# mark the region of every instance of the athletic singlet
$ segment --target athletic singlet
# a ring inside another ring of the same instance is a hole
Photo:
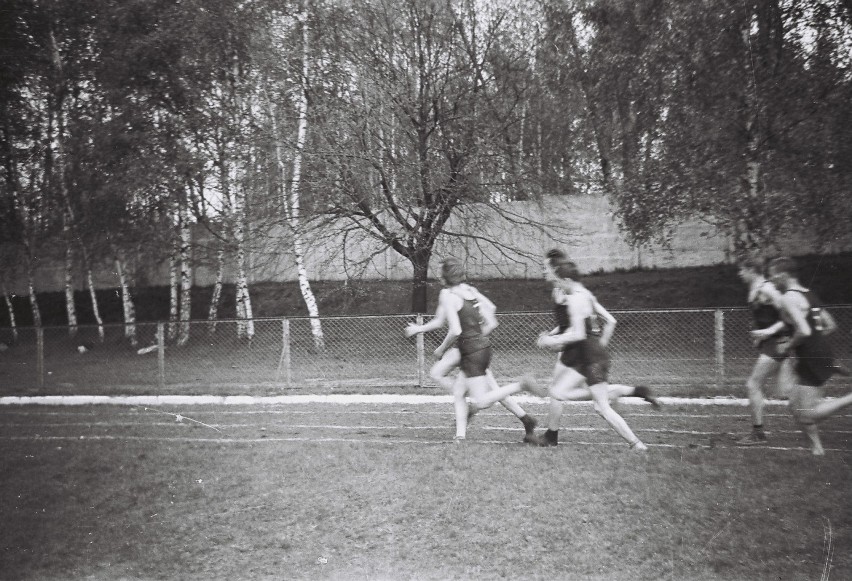
[[[758,289],[754,298],[749,300],[749,307],[751,311],[756,329],[764,329],[773,325],[781,319],[780,313],[770,299],[759,291],[767,284],[772,284],[768,281],[764,281]]]
[[[560,334],[565,332],[571,325],[571,320],[570,311],[568,307],[568,296],[560,289],[554,289],[553,295],[554,305],[554,312],[558,328]],[[584,320],[587,336],[601,336],[601,330],[597,315],[594,312],[593,306],[590,313]],[[590,301],[593,301],[593,296],[587,291]],[[577,293],[583,292],[578,290]]]
[[[810,290],[804,291],[797,289],[791,289],[785,292],[796,292],[804,296],[807,301],[809,306],[808,311],[805,317],[808,324],[812,332],[811,335],[804,339],[800,345],[804,345],[810,341],[816,343],[821,342],[825,343],[825,337],[823,333],[823,326],[821,318],[822,307],[820,302],[814,294]]]
[[[815,295],[808,290],[791,289],[785,292],[797,292],[803,295],[807,301],[809,306],[805,318],[811,329],[811,334],[803,339],[794,349],[797,359],[795,367],[800,379],[804,384],[817,386],[821,385],[837,372],[832,350],[823,332],[823,327],[821,319],[821,305]]]
[[[559,357],[559,362],[563,365],[579,372],[586,380],[589,385],[598,384],[607,380],[609,365],[609,356],[605,350],[600,344],[599,337],[601,333],[597,315],[594,310],[594,296],[583,287],[574,291],[571,295],[567,295],[559,289],[554,289],[555,312],[560,333],[565,332],[571,325],[571,312],[569,306],[570,301],[580,301],[579,309],[575,308],[575,311],[580,311],[580,316],[584,315],[583,320],[587,338],[564,346]]]
[[[490,339],[482,333],[481,326],[482,319],[480,314],[478,301],[474,299],[469,299],[456,295],[464,301],[458,312],[458,316],[461,328],[461,333],[457,340],[457,345],[462,355],[477,351],[486,348],[490,346]]]

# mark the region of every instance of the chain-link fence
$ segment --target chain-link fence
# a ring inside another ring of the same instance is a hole
[[[177,326],[165,323],[139,323],[132,327],[117,325],[95,326],[79,326],[74,336],[67,327],[0,329],[0,395],[37,394],[278,394],[294,390],[317,393],[336,389],[361,390],[368,388],[398,389],[436,387],[428,374],[434,350],[443,338],[443,330],[406,340],[402,329],[419,317],[416,316],[326,317],[317,322],[308,318],[203,321],[186,322],[181,344]],[[689,310],[613,311],[619,322],[609,348],[613,360],[611,382],[656,385],[661,393],[683,395],[743,395],[743,385],[758,355],[749,336],[751,317],[746,309],[697,309]],[[501,313],[499,328],[493,333],[493,370],[501,383],[529,373],[546,383],[557,356],[534,347],[538,334],[553,327],[551,313]],[[838,359],[850,366],[852,306],[830,308],[840,328],[830,336]],[[851,380],[839,376],[831,382],[832,389],[848,389]]]

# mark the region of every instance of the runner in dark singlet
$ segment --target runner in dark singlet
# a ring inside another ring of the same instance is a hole
[[[456,440],[465,440],[466,428],[470,413],[465,397],[482,398],[492,389],[489,383],[489,369],[491,357],[490,333],[497,325],[494,305],[479,292],[464,283],[465,275],[461,262],[448,257],[442,264],[442,277],[447,288],[439,297],[439,307],[446,318],[448,329],[445,339],[435,351],[435,355],[440,358],[455,345],[460,353],[460,371],[458,380],[453,388],[457,425]],[[523,441],[535,443],[534,429],[536,422],[517,405],[522,415],[518,416],[524,425],[526,435]],[[504,400],[505,396],[498,399]]]
[[[634,450],[643,451],[647,449],[622,418],[611,406],[610,401],[625,396],[641,397],[656,407],[659,403],[647,387],[609,384],[608,379],[610,359],[605,349],[614,329],[616,319],[599,304],[592,294],[579,282],[576,266],[560,251],[550,251],[545,266],[545,276],[554,286],[553,296],[557,326],[551,332],[540,336],[538,346],[560,352],[550,387],[546,390],[536,387],[534,382],[526,381],[522,385],[508,386],[492,393],[484,400],[473,399],[471,406],[486,407],[495,398],[513,393],[512,389],[523,388],[538,396],[550,396],[550,411],[547,430],[540,441],[540,445],[555,446],[558,442],[558,433],[564,401],[592,400],[596,410]],[[603,320],[602,328],[597,322]]]
[[[775,259],[769,263],[768,273],[772,281],[783,294],[781,305],[782,318],[793,328],[793,334],[786,353],[795,356],[795,383],[790,386],[789,406],[791,413],[810,440],[813,455],[824,455],[824,451],[817,428],[817,423],[852,404],[852,392],[841,397],[830,399],[823,398],[822,385],[837,373],[848,374],[848,370],[837,364],[825,336],[836,329],[836,324],[832,316],[820,304],[814,295],[798,281],[796,263],[792,258],[783,257]]]
[[[457,410],[456,416],[457,436],[465,436],[468,418],[468,407],[463,391],[464,373],[459,373],[455,381],[449,378],[450,373],[461,365],[461,356],[458,346],[456,345],[447,350],[431,367],[429,373],[432,378],[452,395],[458,392],[454,406]],[[524,427],[525,432],[524,441],[529,442],[533,440],[537,421],[522,408],[513,397],[509,396],[499,401],[506,409],[520,420]],[[443,309],[439,306],[433,319],[421,325],[413,324],[408,325],[404,332],[407,337],[440,329],[446,325],[446,318]],[[461,287],[465,288],[478,295],[478,307],[494,310],[494,306],[472,286],[462,283]],[[500,388],[491,370],[487,368],[486,375],[491,390]],[[447,289],[442,289],[441,293],[451,292]]]
[[[767,443],[763,422],[765,402],[764,391],[767,381],[772,374],[777,374],[776,384],[781,385],[791,385],[792,364],[785,354],[785,344],[789,342],[792,331],[781,319],[779,308],[782,294],[764,277],[762,264],[758,260],[750,259],[741,262],[738,272],[741,279],[749,286],[748,303],[753,319],[753,329],[750,333],[759,352],[758,358],[746,383],[752,419],[752,432],[736,441],[738,445],[758,445]]]
[[[461,307],[457,312],[461,331],[456,341],[461,356],[460,369],[469,378],[484,376],[490,364],[492,354],[490,339],[482,331],[480,322],[481,316],[476,297],[471,297],[461,289],[456,288],[449,291],[461,299]]]

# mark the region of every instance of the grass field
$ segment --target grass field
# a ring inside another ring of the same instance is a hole
[[[660,412],[626,399],[618,408],[651,449],[647,454],[632,453],[585,403],[567,407],[558,449],[531,448],[520,443],[521,425],[498,406],[477,416],[463,445],[451,444],[451,405],[440,398],[422,403],[310,403],[256,406],[0,406],[0,520],[0,576],[5,579],[525,579],[824,580],[852,579],[852,439],[852,414],[831,418],[822,427],[827,456],[812,458],[782,405],[767,407],[771,446],[756,449],[734,447],[733,436],[748,430],[747,409],[734,406],[665,405]],[[543,401],[529,397],[522,402],[537,417],[547,413]]]

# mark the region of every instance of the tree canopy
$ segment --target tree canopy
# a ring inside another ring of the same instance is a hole
[[[7,264],[35,258],[61,231],[93,257],[138,251],[141,246],[161,260],[171,251],[178,215],[207,225],[226,249],[241,245],[247,223],[256,235],[272,224],[287,224],[287,193],[294,177],[285,163],[299,157],[299,204],[307,227],[353,229],[410,260],[414,279],[412,310],[423,311],[429,260],[441,238],[469,235],[448,229],[450,218],[462,210],[504,212],[506,201],[597,194],[610,197],[622,228],[636,245],[665,239],[678,222],[698,216],[731,236],[738,251],[769,250],[793,229],[807,229],[826,245],[850,229],[852,205],[852,3],[817,0],[705,0],[698,4],[666,0],[499,0],[371,0],[292,2],[209,0],[99,1],[5,0],[0,21],[0,239]],[[306,129],[297,143],[299,119]]]

